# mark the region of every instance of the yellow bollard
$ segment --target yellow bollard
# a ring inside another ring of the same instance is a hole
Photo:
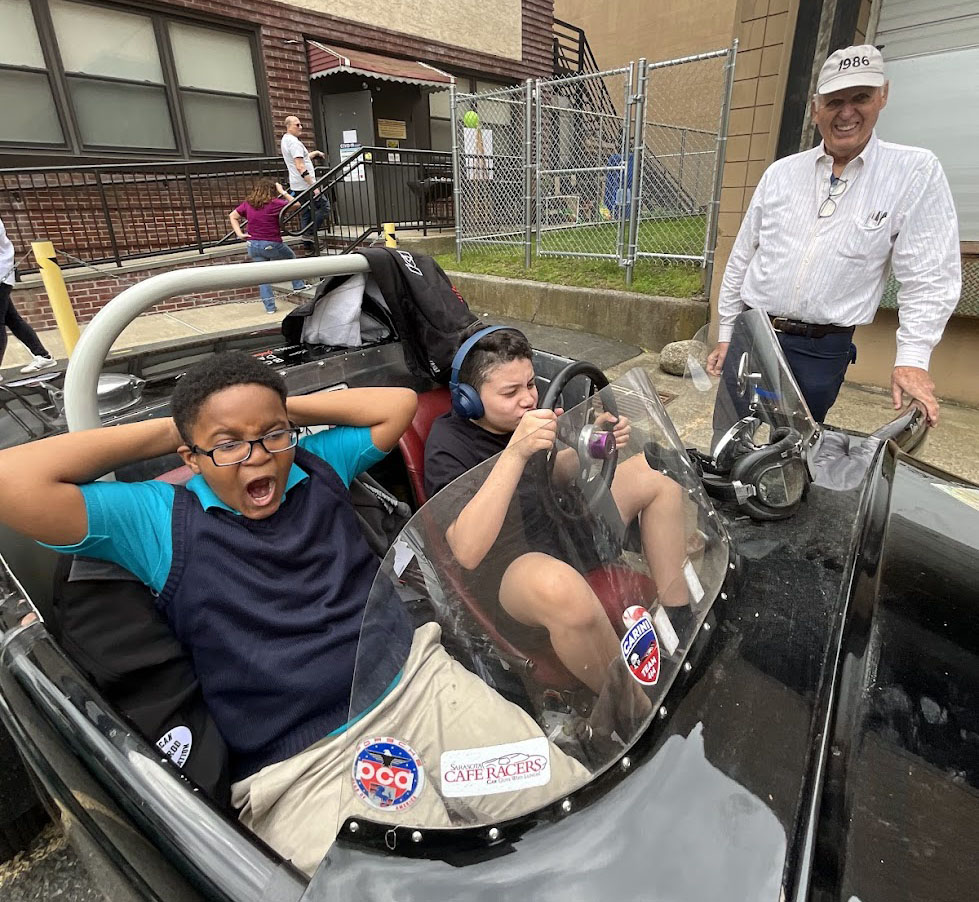
[[[396,235],[396,223],[390,222],[382,224],[383,231],[385,236],[385,246],[391,248],[396,248],[398,245],[398,241]]]
[[[72,353],[79,337],[79,328],[69,297],[61,269],[55,259],[55,251],[51,241],[34,241],[31,248],[39,266],[42,279],[60,333],[68,355]]]

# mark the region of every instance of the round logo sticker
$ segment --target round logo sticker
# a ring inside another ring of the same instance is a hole
[[[355,788],[359,795],[373,807],[390,810],[402,810],[414,803],[423,788],[424,778],[424,769],[420,759],[413,749],[401,740],[389,737],[376,737],[364,741],[360,746],[355,757],[352,774]]]
[[[659,679],[660,663],[660,647],[652,621],[647,612],[632,624],[621,641],[621,650],[622,656],[632,676],[640,683],[647,686],[655,685]]]

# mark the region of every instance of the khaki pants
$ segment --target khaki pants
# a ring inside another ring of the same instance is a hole
[[[350,816],[403,826],[433,828],[490,823],[530,812],[582,786],[590,778],[586,768],[549,743],[551,778],[546,785],[466,798],[442,798],[440,779],[440,755],[444,751],[484,747],[542,737],[540,728],[526,713],[506,700],[449,656],[439,642],[440,628],[428,623],[416,631],[400,682],[377,707],[339,736],[325,738],[291,758],[269,766],[232,786],[232,803],[241,810],[239,820],[300,869],[311,874],[331,846],[340,826]],[[399,811],[377,809],[365,801],[354,788],[353,768],[356,751],[362,740],[384,735],[405,742],[417,753],[425,770],[422,790],[411,806]]]

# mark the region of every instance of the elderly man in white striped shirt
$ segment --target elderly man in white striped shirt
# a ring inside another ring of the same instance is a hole
[[[735,318],[746,306],[768,312],[790,365],[815,419],[821,422],[836,399],[849,364],[857,358],[851,339],[855,326],[872,322],[883,294],[890,265],[899,284],[897,350],[891,381],[893,408],[900,409],[906,395],[922,404],[932,425],[937,424],[939,409],[928,369],[930,357],[960,296],[961,276],[957,220],[948,184],[938,159],[928,150],[879,141],[873,129],[888,97],[881,53],[868,44],[835,51],[821,68],[811,114],[823,140],[818,147],[774,162],[764,173],[754,193],[726,266],[718,301],[720,324],[718,342],[708,358],[708,369],[717,376],[731,368],[724,366]]]

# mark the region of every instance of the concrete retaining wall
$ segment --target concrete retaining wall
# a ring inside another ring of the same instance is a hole
[[[648,350],[657,351],[671,341],[690,338],[706,323],[708,307],[705,301],[652,296],[620,291],[581,288],[531,281],[455,272],[448,272],[449,276],[472,308],[482,312],[493,313],[526,321],[588,332],[638,345]]]

